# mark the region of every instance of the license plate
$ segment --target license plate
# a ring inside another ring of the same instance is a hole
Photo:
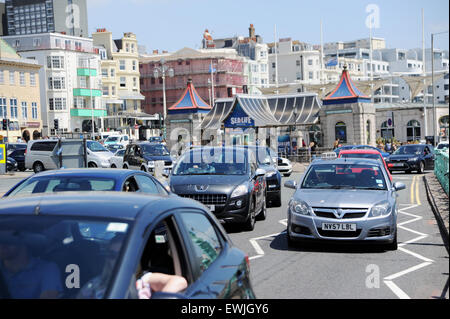
[[[402,163],[394,163],[394,167],[403,167],[404,164]]]
[[[215,205],[209,205],[207,206],[211,212],[214,212],[215,210]]]
[[[334,223],[323,223],[322,226],[322,230],[327,231],[344,231],[352,232],[356,231],[356,224],[335,223]]]

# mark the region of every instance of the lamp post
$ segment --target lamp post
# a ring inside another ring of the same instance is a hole
[[[166,87],[165,83],[166,75],[170,77],[170,78],[174,77],[174,70],[165,64],[167,63],[163,57],[160,61],[160,67],[155,67],[153,71],[154,78],[158,78],[161,76],[163,83],[163,98],[164,118],[164,122],[163,135],[166,140],[166,119],[167,115],[166,94]]]
[[[431,52],[432,72],[432,89],[433,109],[433,136],[434,142],[433,140],[434,147],[437,143],[436,132],[436,114],[435,95],[434,74],[434,36],[436,35],[448,33],[448,31],[444,31],[442,32],[436,33],[432,33],[431,36]]]
[[[91,58],[87,58],[88,62],[89,81],[90,100],[91,105],[92,109],[91,123],[92,139],[92,140],[96,139],[94,137],[95,132],[94,115],[94,107],[92,91],[91,70],[91,66],[90,61],[93,59],[95,59],[95,57],[89,57]]]

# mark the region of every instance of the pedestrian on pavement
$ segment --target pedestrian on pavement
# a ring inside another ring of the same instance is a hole
[[[340,141],[338,137],[334,143],[333,147],[333,151],[334,150],[338,148],[339,147],[339,143]]]

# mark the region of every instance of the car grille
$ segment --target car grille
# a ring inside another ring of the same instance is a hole
[[[353,219],[362,218],[367,214],[368,210],[367,208],[340,208],[345,214],[344,215],[341,219]],[[326,218],[335,219],[339,219],[334,213],[338,208],[323,208],[313,207],[313,211],[316,216]]]
[[[205,205],[225,205],[227,200],[227,195],[221,194],[177,194],[181,197],[193,199],[200,202]]]
[[[333,238],[331,237],[338,238],[354,238],[358,237],[361,233],[361,229],[358,230],[354,232],[333,231],[325,231],[320,228],[317,229],[320,235],[324,237],[328,237]]]

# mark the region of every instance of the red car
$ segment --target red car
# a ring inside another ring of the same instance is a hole
[[[376,151],[377,150],[357,149],[353,149],[349,150],[344,150],[340,152],[338,158],[360,158],[375,159],[379,160],[383,163],[391,181],[392,183],[392,176],[384,159],[380,152]]]

